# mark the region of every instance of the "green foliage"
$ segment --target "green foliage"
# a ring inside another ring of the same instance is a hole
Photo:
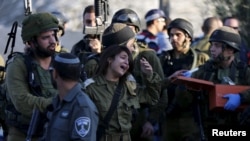
[[[215,6],[216,14],[223,19],[224,18],[228,16],[234,16],[238,18],[240,22],[240,30],[244,39],[245,38],[246,42],[247,40],[248,46],[250,45],[250,41],[249,36],[250,38],[250,32],[247,31],[250,31],[250,23],[249,25],[250,19],[250,0],[211,0],[214,6]]]

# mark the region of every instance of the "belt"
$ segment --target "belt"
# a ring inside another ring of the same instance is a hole
[[[106,134],[102,137],[101,141],[131,141],[130,134],[128,133],[115,133],[113,134]]]

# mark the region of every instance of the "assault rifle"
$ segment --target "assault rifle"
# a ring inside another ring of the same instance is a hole
[[[83,34],[89,35],[93,35],[96,36],[101,37],[101,36],[108,24],[109,8],[108,0],[96,0],[94,1],[96,21],[96,26],[88,26],[84,25],[83,32]]]
[[[27,16],[31,14],[32,12],[32,4],[31,0],[24,0],[24,4],[25,16]]]
[[[13,57],[11,56],[13,52],[13,50],[15,46],[16,33],[17,33],[18,22],[16,21],[15,21],[12,26],[11,31],[12,32],[8,33],[9,37],[7,41],[7,42],[4,53],[5,54],[7,53],[9,44],[10,44],[12,38],[11,51],[9,55],[8,58],[9,58]],[[32,4],[31,0],[24,0],[24,7],[25,13],[24,11],[25,16],[27,16],[31,14],[32,12]]]
[[[26,141],[31,141],[32,136],[35,132],[37,130],[39,119],[40,121],[40,111],[37,109],[33,109],[32,117],[30,122],[30,126],[29,126],[27,134]]]

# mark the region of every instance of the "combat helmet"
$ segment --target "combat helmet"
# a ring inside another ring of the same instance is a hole
[[[112,19],[112,23],[123,23],[129,25],[135,26],[136,27],[136,31],[139,32],[141,27],[140,19],[136,12],[130,9],[126,8],[122,9],[121,9],[117,11],[114,15]]]
[[[55,17],[56,17],[59,22],[59,28],[62,32],[61,36],[63,36],[65,31],[64,30],[64,26],[68,21],[68,19],[63,15],[64,14],[58,11],[52,11],[51,14]]]
[[[37,13],[30,15],[23,20],[22,24],[22,28],[21,35],[23,42],[31,41],[33,37],[38,35],[42,32],[48,30],[58,30],[58,20],[53,16],[49,13],[45,12],[43,13]]]
[[[193,28],[192,24],[188,21],[184,19],[180,18],[176,18],[178,19],[173,19],[175,20],[171,21],[167,28],[168,29],[168,33],[170,36],[170,31],[172,28],[176,28],[180,29],[184,31],[188,34],[192,41],[193,39]]]
[[[231,28],[231,27],[224,26],[222,27],[217,29],[212,33],[210,37],[209,42],[220,42],[224,43],[233,48],[237,51],[241,51],[240,50],[239,46],[241,42],[241,38],[238,32]]]

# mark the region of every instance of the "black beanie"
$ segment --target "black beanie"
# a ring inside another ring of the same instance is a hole
[[[106,47],[113,45],[119,45],[127,43],[129,40],[135,37],[135,34],[132,29],[125,24],[119,23],[113,23],[105,29],[103,34],[102,37],[102,44],[105,48]]]

